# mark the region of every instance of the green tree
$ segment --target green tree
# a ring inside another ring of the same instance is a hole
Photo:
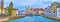
[[[38,15],[39,12],[37,10],[36,14]]]

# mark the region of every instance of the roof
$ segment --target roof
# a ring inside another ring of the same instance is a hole
[[[58,3],[58,7],[60,7],[60,3]]]
[[[0,16],[9,16],[6,14],[0,14]]]
[[[19,10],[17,8],[13,8],[13,10]],[[9,7],[5,8],[3,9],[9,9],[7,8]]]
[[[40,8],[29,8],[29,10],[38,11],[39,10],[44,11],[46,9]]]
[[[19,10],[17,8],[13,8],[15,10]]]

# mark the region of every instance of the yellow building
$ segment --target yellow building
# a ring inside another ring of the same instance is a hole
[[[53,2],[51,6],[51,11],[54,12],[56,7],[57,5],[58,7],[58,3],[57,2]]]
[[[5,10],[4,7],[2,13],[1,11],[1,7],[0,10],[0,15],[1,13],[5,14]]]
[[[11,17],[12,16],[17,16],[18,12],[17,10],[19,10],[14,8],[13,9]]]
[[[11,16],[17,16],[18,12],[18,9],[14,8],[12,10]],[[9,14],[8,9],[8,7],[3,9],[5,9],[4,13],[5,11],[5,14]]]
[[[53,4],[51,7],[51,11],[54,12],[55,6]]]
[[[14,8],[12,10],[11,16],[17,16],[18,12],[18,9]],[[9,14],[8,9],[9,8],[5,8],[5,14]]]

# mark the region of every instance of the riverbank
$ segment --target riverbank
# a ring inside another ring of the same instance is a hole
[[[13,20],[21,18],[24,18],[26,16],[12,16],[8,18],[10,19],[8,20]]]
[[[26,17],[24,16],[10,16],[12,17],[7,17],[10,19],[3,21],[0,22],[6,22],[10,20],[14,20]],[[7,18],[6,18],[6,19],[7,19]]]
[[[8,22],[60,22],[60,21],[47,18],[40,16],[30,16],[32,17],[28,16],[23,17],[25,18],[13,20],[7,21]],[[45,21],[45,20],[46,20],[47,21]]]
[[[56,20],[60,20],[60,18],[59,17],[51,16],[41,16],[43,17],[52,19]]]
[[[0,18],[0,21],[6,21],[10,19],[7,17],[3,18]]]

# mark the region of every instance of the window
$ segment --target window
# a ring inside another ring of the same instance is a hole
[[[60,10],[58,11],[59,13],[60,11]]]
[[[60,16],[60,14],[57,15]]]

